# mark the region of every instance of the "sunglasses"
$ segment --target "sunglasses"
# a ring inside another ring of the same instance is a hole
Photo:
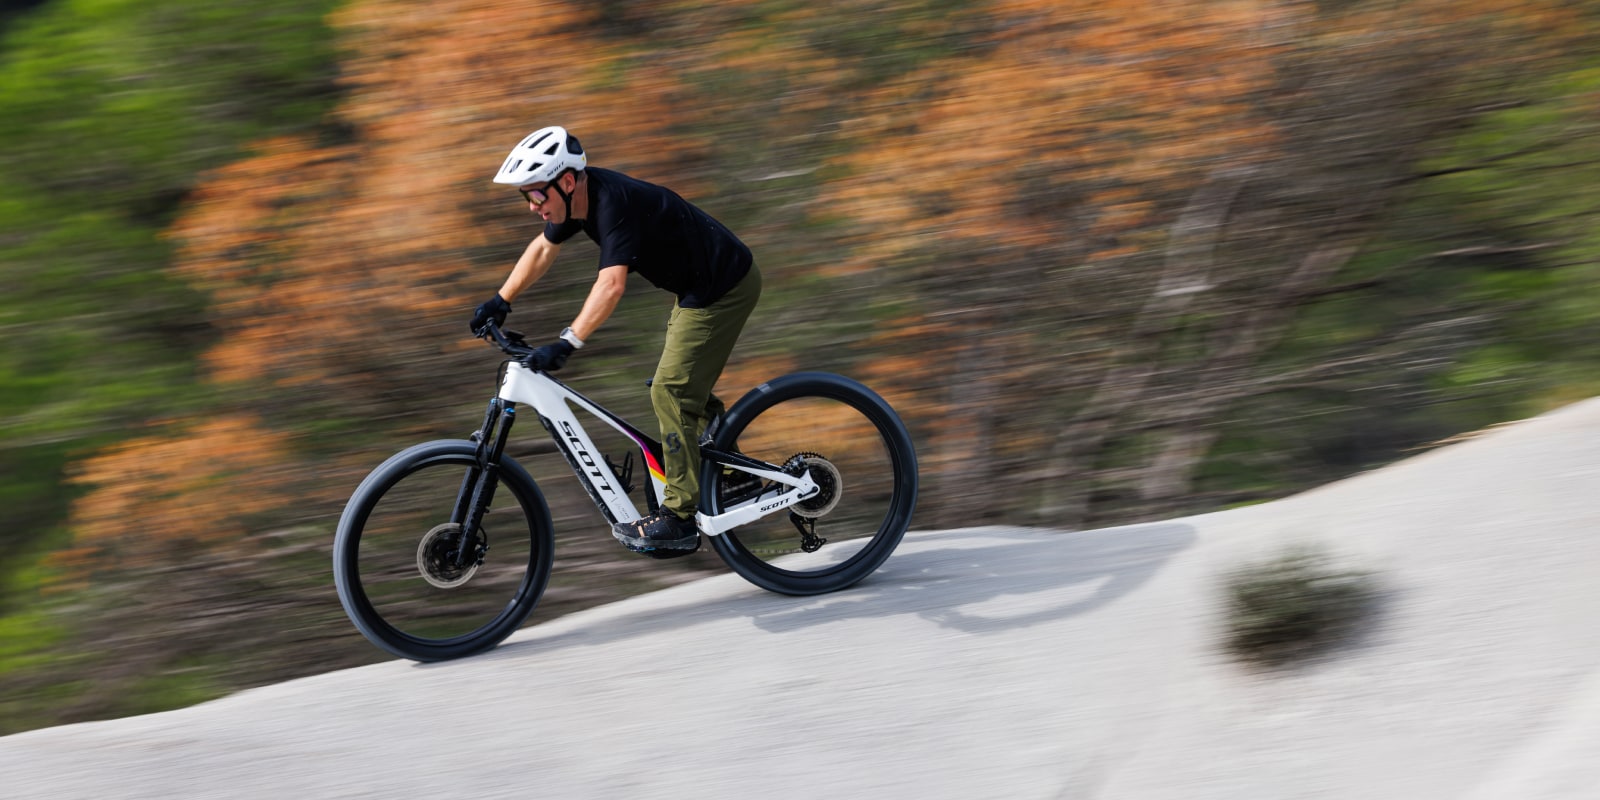
[[[545,190],[532,190],[519,188],[518,190],[528,203],[537,208],[541,206],[549,200]]]

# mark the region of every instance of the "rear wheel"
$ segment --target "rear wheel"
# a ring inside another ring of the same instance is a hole
[[[461,523],[451,520],[461,493],[480,477],[472,441],[449,440],[424,443],[398,453],[376,469],[355,491],[339,523],[334,555],[335,577],[341,603],[359,630],[377,646],[395,655],[424,662],[456,658],[492,648],[516,630],[534,609],[548,581],[553,549],[552,523],[544,498],[527,472],[511,458],[503,457],[498,469],[498,487],[472,540],[463,548]]]
[[[909,525],[916,501],[918,477],[914,447],[901,420],[884,400],[859,382],[828,373],[796,373],[772,381],[748,393],[725,415],[712,446],[774,464],[797,476],[809,472],[822,491],[794,506],[709,539],[728,566],[756,585],[779,593],[805,595],[834,591],[853,585],[877,569],[897,547]],[[779,488],[773,485],[760,494],[738,485],[744,477],[706,459],[702,468],[702,504],[719,513],[753,497],[775,496]]]

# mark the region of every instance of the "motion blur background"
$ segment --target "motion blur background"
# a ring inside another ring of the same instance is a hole
[[[918,529],[1006,523],[1081,529],[1261,502],[1395,460],[1447,437],[1600,393],[1600,3],[1496,0],[991,0],[716,0],[576,3],[558,0],[29,0],[0,6],[0,733],[179,706],[256,684],[380,659],[343,617],[331,584],[329,546],[342,503],[369,468],[406,443],[470,433],[493,391],[498,353],[466,336],[466,321],[539,229],[516,193],[489,181],[510,146],[540,125],[568,125],[597,164],[670,186],[728,224],[754,249],[768,288],[718,391],[731,401],[764,378],[799,368],[842,371],[880,389],[909,422],[923,463]],[[713,553],[656,563],[623,552],[532,425],[511,449],[545,483],[559,530],[555,578],[535,621],[722,569]],[[618,314],[562,375],[576,388],[641,423],[670,297],[636,281]],[[576,242],[510,318],[535,341],[567,325],[593,280],[595,248]]]

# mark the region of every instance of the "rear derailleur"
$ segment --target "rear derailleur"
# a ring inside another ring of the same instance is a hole
[[[808,553],[815,552],[826,544],[828,540],[815,534],[815,518],[807,518],[790,510],[789,518],[801,536],[801,549]]]

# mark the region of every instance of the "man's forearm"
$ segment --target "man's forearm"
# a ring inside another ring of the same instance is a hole
[[[579,314],[570,327],[575,335],[585,341],[606,321],[616,308],[625,291],[625,283],[627,272],[625,267],[611,267],[601,272],[594,285]]]
[[[547,272],[554,261],[557,247],[546,244],[542,236],[534,239],[525,250],[499,291],[500,296],[508,302],[534,283]]]

